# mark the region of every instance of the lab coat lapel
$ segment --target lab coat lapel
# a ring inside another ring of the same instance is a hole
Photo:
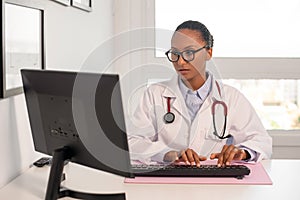
[[[211,96],[210,94],[211,98],[212,98],[216,100],[222,101],[225,97],[224,98],[224,93],[223,84],[219,81],[215,79],[214,78],[213,76],[212,81],[212,87]]]
[[[194,121],[192,128],[190,142],[190,148],[192,148],[202,155],[209,155],[215,147],[220,141],[213,133],[213,126],[211,110],[212,103],[216,100],[223,101],[224,92],[221,84],[214,79],[212,79],[212,89],[209,95],[203,104]],[[216,109],[216,124],[223,124],[224,116],[223,109]]]
[[[179,114],[183,116],[184,119],[190,122],[190,118],[185,102],[181,92],[178,85],[178,76],[174,76],[171,80],[165,83],[166,87],[167,86],[165,90],[162,95],[165,98],[170,97],[171,99],[171,111],[172,113],[172,109],[176,110]]]
[[[218,134],[221,134],[223,132],[225,120],[224,110],[225,108],[219,104],[216,104],[215,109],[215,123],[216,129]],[[215,80],[213,86],[214,84],[214,89],[211,98],[211,106],[214,101],[220,101],[224,102],[227,107],[227,104],[225,98],[223,87],[222,83]],[[210,131],[212,134],[214,130],[212,125],[210,129]],[[214,122],[210,123],[213,124],[213,123]],[[211,111],[211,108],[210,109]],[[225,133],[226,135],[226,132]]]

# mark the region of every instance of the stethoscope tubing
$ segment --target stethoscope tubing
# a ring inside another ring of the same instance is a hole
[[[227,122],[227,118],[228,108],[225,102],[214,99],[213,102],[211,109],[211,112],[213,120],[213,127],[214,129],[213,134],[219,138],[220,139],[225,139],[231,137],[231,136],[229,133],[226,137],[225,134]],[[222,133],[218,133],[217,131],[215,118],[216,110],[216,105],[219,105],[217,104],[222,105],[223,109],[224,117],[224,123],[222,131]],[[164,120],[167,124],[171,123],[175,120],[175,116],[174,113],[171,112],[171,104],[170,106],[171,97],[167,97],[167,112],[164,116]]]

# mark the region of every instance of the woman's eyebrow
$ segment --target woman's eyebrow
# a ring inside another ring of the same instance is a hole
[[[185,47],[181,50],[184,50],[192,48],[199,48],[195,45],[190,45]],[[179,50],[179,49],[173,46],[171,46],[171,49],[178,50]]]
[[[192,48],[196,48],[198,46],[192,45],[188,45],[190,46],[186,46],[184,49]]]

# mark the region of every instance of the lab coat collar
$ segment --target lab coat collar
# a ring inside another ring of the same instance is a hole
[[[178,75],[174,75],[171,80],[162,83],[165,87],[165,89],[161,95],[165,98],[171,98],[171,103],[172,107],[178,111],[180,113],[181,113],[186,120],[190,121],[190,117],[183,97],[178,84]],[[223,98],[224,100],[224,95],[223,84],[219,81],[215,79],[212,73],[208,72],[211,77],[212,84],[211,85],[212,89],[211,89],[210,93],[202,106],[203,106],[205,107],[206,101],[210,106],[213,101],[217,100],[222,101]]]
[[[172,77],[173,78],[168,81],[162,83],[166,86],[166,87],[162,94],[164,98],[165,97],[176,98],[181,94],[180,91],[178,84],[178,75],[176,75]]]
[[[174,75],[171,80],[162,83],[166,86],[166,88],[162,95],[167,98],[167,97],[174,98],[182,97],[182,96],[178,83],[178,75]],[[208,97],[209,99],[209,97],[216,100],[220,100],[224,99],[224,91],[222,82],[214,78],[213,74],[212,74],[209,72],[208,72],[211,77],[212,84],[211,85],[212,88]]]
[[[209,98],[214,101],[215,100],[221,101],[223,100],[225,95],[224,92],[224,88],[222,82],[216,79],[212,76],[212,80],[211,78],[212,84],[212,88],[210,93],[208,97]]]
[[[210,109],[211,109],[212,104],[216,101],[224,101],[224,90],[223,85],[220,81],[216,80],[212,75],[212,80],[211,78],[212,83],[211,85],[212,88],[209,94],[206,99],[203,103],[200,109],[200,112],[204,112],[205,110]],[[195,120],[198,117],[200,113],[197,113]]]
[[[171,98],[171,107],[176,110],[177,110],[178,113],[182,113],[181,114],[186,120],[190,122],[191,119],[190,118],[187,107],[186,106],[185,101],[180,90],[178,82],[178,75],[174,75],[171,80],[164,82],[164,84],[166,87],[162,94],[163,97],[167,99],[167,98]]]

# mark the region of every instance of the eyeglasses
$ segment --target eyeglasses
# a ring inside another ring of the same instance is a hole
[[[191,62],[195,57],[195,53],[196,53],[202,50],[203,49],[208,47],[207,45],[205,46],[200,48],[196,50],[186,50],[181,52],[174,50],[171,49],[165,53],[165,54],[170,62],[176,62],[178,61],[180,56],[187,62]]]

